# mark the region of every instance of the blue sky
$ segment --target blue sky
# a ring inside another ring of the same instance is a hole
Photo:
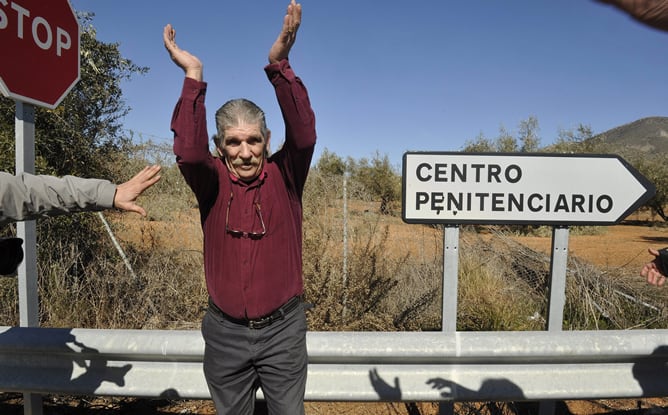
[[[582,123],[599,133],[643,117],[668,115],[668,34],[641,25],[615,9],[590,0],[486,0],[450,1],[446,0],[398,1],[302,0],[303,18],[297,42],[291,54],[291,63],[308,88],[317,119],[318,141],[316,160],[325,148],[343,157],[373,157],[377,152],[388,157],[398,167],[405,151],[457,151],[481,134],[494,140],[502,127],[514,134],[520,122],[535,115],[540,125],[541,146],[554,142],[560,129],[572,129]],[[183,72],[172,63],[162,45],[162,28],[169,22],[177,29],[177,44],[201,58],[208,87],[209,133],[214,133],[213,112],[229,98],[243,97],[253,100],[266,111],[274,150],[283,139],[283,125],[273,91],[263,72],[268,50],[279,31],[288,0],[204,1],[136,1],[70,0],[74,10],[93,12],[99,40],[120,43],[121,54],[151,71],[124,84],[124,95],[132,110],[125,120],[125,128],[146,140],[171,142],[170,117],[182,84]]]

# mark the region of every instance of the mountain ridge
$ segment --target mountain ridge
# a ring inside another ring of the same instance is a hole
[[[606,143],[613,146],[623,148],[631,148],[646,153],[668,153],[668,117],[653,116],[639,119],[629,123],[621,125],[594,136],[590,139],[602,143]]]

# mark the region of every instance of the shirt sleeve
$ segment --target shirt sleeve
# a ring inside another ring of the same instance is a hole
[[[171,129],[174,134],[174,140],[173,149],[179,169],[200,203],[215,196],[214,192],[217,187],[217,174],[214,163],[214,159],[210,152],[207,129],[205,99],[207,84],[190,78],[186,77],[183,84],[181,95],[174,109],[171,122]]]
[[[116,190],[116,185],[106,180],[96,179],[85,179],[72,176],[57,177],[22,173],[16,176],[0,171],[0,224],[32,219],[42,216],[50,216],[85,211],[98,211],[113,207],[113,202]]]
[[[314,147],[316,139],[315,122],[315,117],[306,88],[301,79],[296,76],[287,59],[285,59],[277,63],[268,65],[264,68],[268,78],[274,87],[277,98],[285,124],[286,132],[286,144],[293,145],[299,150],[308,149]]]
[[[296,189],[301,193],[304,186],[310,165],[316,141],[315,117],[306,88],[300,78],[296,76],[287,59],[265,66],[265,73],[274,87],[285,125],[285,143],[283,148],[287,151],[284,168],[289,170],[288,174],[295,182]]]

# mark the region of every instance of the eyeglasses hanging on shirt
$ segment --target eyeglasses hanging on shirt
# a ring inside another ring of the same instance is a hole
[[[255,199],[253,202],[253,207],[257,215],[258,215],[261,227],[261,231],[250,231],[238,230],[235,226],[230,226],[229,222],[230,210],[234,198],[233,192],[231,192],[227,207],[225,228],[226,232],[234,236],[239,237],[244,237],[254,239],[259,239],[263,237],[266,233],[266,227],[262,215],[260,201]],[[259,195],[259,188],[257,192]]]

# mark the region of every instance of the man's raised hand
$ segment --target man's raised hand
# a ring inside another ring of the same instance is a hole
[[[199,81],[203,81],[203,66],[201,62],[197,57],[178,47],[175,41],[176,32],[170,23],[163,28],[163,39],[164,45],[173,61],[185,72],[185,76]]]
[[[269,63],[276,63],[288,58],[290,50],[295,43],[297,32],[301,23],[302,8],[300,4],[295,2],[295,0],[291,0],[291,2],[288,6],[286,15],[284,16],[282,29],[269,52]]]

